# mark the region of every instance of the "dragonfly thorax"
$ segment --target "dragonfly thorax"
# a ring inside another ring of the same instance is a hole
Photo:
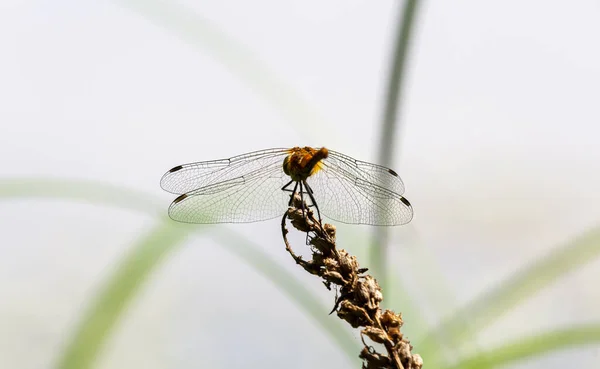
[[[322,166],[321,160],[327,158],[329,154],[328,150],[325,148],[316,149],[311,147],[305,147],[303,148],[295,147],[289,150],[289,155],[284,159],[283,166],[284,173],[290,176],[293,181],[303,181],[320,170]]]

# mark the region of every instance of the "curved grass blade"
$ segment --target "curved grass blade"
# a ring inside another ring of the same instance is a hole
[[[291,87],[275,75],[268,65],[255,56],[253,52],[240,42],[229,36],[217,26],[201,16],[193,9],[187,7],[180,3],[151,0],[142,1],[138,0],[114,0],[118,4],[127,7],[140,14],[150,21],[164,28],[199,50],[205,50],[232,73],[271,103],[288,121],[294,123],[301,133],[309,135],[313,132],[318,132],[325,137],[336,138],[335,132],[330,131],[332,126],[323,116]]]
[[[97,296],[79,325],[74,336],[59,360],[59,368],[64,369],[78,368],[82,369],[89,368],[123,312],[127,304],[135,295],[142,283],[160,263],[168,252],[172,252],[190,231],[190,227],[165,219],[122,260],[114,275],[110,277],[101,293]],[[0,199],[37,197],[51,199],[65,199],[110,205],[135,210],[154,215],[157,209],[150,204],[159,202],[150,196],[115,186],[88,181],[74,180],[18,178],[14,179],[0,179]],[[291,274],[274,262],[265,264],[265,255],[253,244],[245,241],[243,249],[237,245],[245,240],[229,228],[226,235],[218,236],[220,243],[260,272],[267,275],[272,283],[294,300],[301,310],[314,317],[317,312],[322,313],[328,309],[318,302],[318,298],[308,290],[298,287],[302,284]],[[355,359],[357,343],[341,325],[332,323],[333,319],[324,322],[323,316],[318,315],[319,325],[340,347],[350,358]],[[208,227],[194,227],[193,231],[206,230]],[[123,277],[123,286],[119,284]],[[302,291],[294,294],[290,291]]]
[[[401,104],[401,91],[404,80],[408,52],[417,10],[418,0],[406,0],[403,5],[398,5],[400,10],[395,38],[394,51],[390,63],[390,68],[383,115],[381,135],[379,141],[379,164],[390,167],[392,163],[394,144],[398,123],[398,114]],[[379,276],[378,280],[384,290],[387,285],[387,270],[386,265],[389,230],[383,226],[375,229],[371,249],[370,263]]]
[[[56,199],[75,201],[92,204],[100,204],[124,208],[158,216],[164,213],[163,205],[157,197],[138,191],[132,190],[119,186],[87,180],[73,179],[27,178],[0,178],[0,198],[33,198]]]
[[[119,320],[126,311],[131,302],[153,271],[157,269],[168,253],[172,252],[180,245],[187,235],[182,226],[173,222],[169,219],[165,219],[135,245],[129,254],[123,258],[112,275],[107,280],[77,327],[73,335],[58,361],[57,368],[64,369],[80,369],[91,368]]]
[[[448,340],[455,348],[459,347],[477,332],[481,331],[498,319],[505,313],[542,290],[560,277],[569,273],[596,259],[600,254],[600,227],[591,230],[579,236],[562,246],[555,249],[547,255],[522,270],[503,282],[496,288],[490,290],[454,314],[437,327],[435,335],[444,334]],[[423,340],[414,345],[426,347],[431,347],[434,333],[430,332]],[[422,353],[426,355],[437,356],[437,352]],[[469,322],[468,326],[463,325],[465,321]]]
[[[358,353],[360,349],[360,344],[344,327],[341,321],[327,314],[331,307],[327,307],[312,293],[304,285],[301,281],[295,278],[267,254],[261,251],[259,247],[237,234],[221,229],[215,229],[209,234],[223,246],[247,263],[254,266],[259,273],[264,275],[267,280],[277,280],[276,287],[284,294],[291,298],[304,313],[313,319],[317,326],[324,330],[327,335],[343,349],[349,358],[358,364]]]
[[[448,369],[488,369],[497,368],[528,359],[583,345],[600,344],[600,324],[594,324],[563,329],[543,333],[508,343],[496,348],[480,353],[475,356],[461,360]]]
[[[414,346],[416,350],[426,361],[426,366],[437,367],[442,364],[433,361],[428,352],[445,353],[455,352],[445,332],[432,329],[431,324],[426,321],[423,312],[415,298],[404,286],[403,277],[399,275],[397,270],[391,268],[386,296],[387,306],[400,308],[406,321],[402,330],[408,337],[417,337],[422,336],[424,332],[431,332],[430,340],[422,343],[417,342]],[[454,298],[451,294],[449,287],[444,283],[444,279],[440,272],[423,251],[421,248],[416,255],[411,255],[411,262],[416,267],[409,270],[413,278],[420,282],[418,287],[421,291],[425,290],[420,296],[430,302],[429,306],[435,306],[435,313],[443,313],[442,309],[451,309],[454,304]],[[440,296],[433,301],[426,298],[436,294]],[[444,292],[430,293],[436,289],[442,289]]]

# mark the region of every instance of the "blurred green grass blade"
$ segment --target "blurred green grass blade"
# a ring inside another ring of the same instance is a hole
[[[449,368],[454,369],[488,369],[497,368],[528,359],[554,353],[558,351],[572,348],[583,345],[600,344],[600,324],[595,324],[587,324],[583,326],[574,327],[551,331],[529,337],[523,338],[513,342],[507,343],[499,347],[480,353],[475,356],[461,360]]]
[[[152,215],[164,214],[164,205],[155,197],[140,191],[132,190],[119,186],[87,180],[73,179],[29,178],[0,178],[0,198],[35,198],[58,199],[106,205],[119,207],[142,212]]]
[[[90,305],[90,309],[85,313],[81,322],[77,327],[73,335],[58,361],[57,368],[64,369],[82,369],[91,368],[116,325],[127,309],[129,305],[153,271],[161,264],[167,254],[174,251],[184,240],[188,232],[183,231],[181,226],[165,218],[161,223],[135,245],[129,254],[123,258],[112,275],[108,279],[101,290]]]
[[[405,78],[406,63],[408,58],[408,53],[419,1],[415,0],[405,0],[403,4],[398,3],[399,11],[397,29],[395,36],[394,48],[390,62],[389,75],[387,82],[386,97],[383,110],[379,143],[378,164],[391,167],[394,154],[394,144],[396,137],[396,132],[399,125],[398,114],[402,103],[401,93]],[[386,268],[387,250],[389,239],[389,229],[385,227],[376,227],[371,247],[370,263],[376,272],[380,284],[383,288],[387,287],[388,272]]]
[[[114,274],[107,279],[101,292],[93,299],[88,311],[82,319],[65,351],[60,358],[58,368],[65,369],[90,367],[129,302],[139,290],[143,283],[160,264],[166,254],[173,251],[189,233],[207,230],[207,227],[190,227],[160,217],[162,223],[147,236],[138,242],[132,250],[120,263]],[[215,227],[215,237],[221,246],[225,247],[238,256],[259,272],[267,276],[268,280],[294,300],[299,308],[318,322],[317,326],[322,329],[350,358],[357,360],[358,351],[358,343],[343,327],[335,317],[327,315],[328,309],[288,271],[270,258],[255,245],[249,242],[230,229]],[[120,207],[144,212],[152,215],[157,214],[157,200],[151,196],[119,187],[90,181],[73,180],[17,178],[15,179],[0,179],[0,199],[27,198],[38,198],[72,200]]]
[[[395,268],[390,269],[389,289],[385,296],[391,307],[401,307],[406,322],[402,330],[408,337],[415,338],[422,337],[427,332],[431,334],[430,339],[426,342],[427,346],[422,345],[423,342],[413,340],[416,352],[427,358],[427,366],[437,367],[439,363],[433,361],[434,356],[427,353],[434,351],[436,356],[442,353],[455,354],[456,351],[445,333],[440,330],[433,330],[430,324],[426,321],[423,310],[415,300],[421,298],[428,307],[432,307],[433,316],[445,316],[457,306],[453,292],[439,265],[436,261],[431,249],[424,244],[414,229],[415,233],[409,242],[399,246],[409,248],[403,251],[402,257],[410,260],[411,267],[406,270]],[[399,276],[397,272],[410,273],[411,280],[420,290],[415,294],[408,291],[403,287],[403,281],[407,278]]]
[[[299,132],[305,135],[310,135],[317,131],[322,137],[336,137],[335,132],[331,131],[332,127],[315,108],[299,95],[292,87],[276,76],[269,66],[258,58],[248,47],[227,34],[216,25],[199,15],[195,9],[188,7],[181,3],[150,0],[115,0],[115,3],[126,7],[138,13],[154,24],[162,27],[200,51],[206,51],[233,74],[272,104],[283,117],[295,125]]]
[[[451,316],[436,328],[440,333],[430,333],[421,341],[415,344],[430,348],[434,335],[440,334],[448,336],[448,341],[457,348],[473,337],[474,332],[480,332],[492,323],[501,318],[503,314],[547,287],[559,278],[595,260],[600,254],[600,227],[591,230],[560,246],[503,282],[496,288],[490,290]],[[428,352],[427,354],[435,356],[437,352]],[[464,325],[465,320],[469,322],[468,326]]]
[[[384,105],[382,117],[382,129],[380,138],[379,153],[379,158],[380,164],[388,166],[392,164],[393,153],[395,146],[396,132],[399,126],[399,121],[398,117],[402,102],[401,94],[405,79],[406,73],[406,66],[418,8],[420,1],[416,0],[405,0],[403,4],[398,5],[399,11],[393,52],[389,68],[389,77],[387,81],[386,98]]]
[[[220,244],[250,265],[269,280],[275,282],[275,286],[284,294],[294,301],[299,310],[312,318],[317,327],[321,328],[346,354],[354,364],[359,364],[358,357],[361,347],[360,342],[347,331],[338,317],[334,314],[328,315],[334,303],[334,298],[332,294],[331,306],[325,306],[311,290],[305,287],[304,282],[294,277],[287,269],[298,266],[294,263],[283,266],[267,254],[260,250],[259,246],[252,243],[239,235],[226,230],[216,228],[209,233]],[[315,278],[307,278],[312,288],[325,288],[321,282]],[[281,241],[281,249],[284,249],[283,241]]]
[[[384,293],[385,298],[384,303],[385,307],[393,310],[402,312],[405,323],[402,328],[402,332],[413,342],[414,348],[414,352],[421,354],[422,357],[427,358],[426,365],[433,367],[438,367],[425,353],[432,352],[439,352],[445,350],[450,353],[452,348],[443,332],[431,329],[431,324],[426,321],[424,312],[415,300],[415,296],[404,287],[403,278],[397,275],[396,271],[392,269],[390,272],[390,277],[388,281],[388,288]],[[423,268],[419,268],[425,278],[429,279],[439,274],[439,271],[425,276],[427,270],[432,269],[427,263]],[[429,340],[415,343],[413,337],[417,337],[421,336],[430,330],[432,335]],[[446,287],[440,282],[435,285],[441,288]],[[417,265],[421,260],[414,260]],[[445,305],[452,305],[448,301]],[[427,282],[429,287],[432,282]],[[420,283],[419,288],[424,288]]]
[[[390,167],[394,156],[394,144],[399,123],[398,117],[402,102],[401,93],[405,78],[406,65],[419,1],[415,0],[408,0],[397,4],[399,11],[394,39],[393,51],[391,55],[381,123],[381,135],[379,141],[378,163]],[[422,314],[409,293],[404,287],[402,281],[402,276],[397,274],[391,276],[387,263],[388,257],[389,229],[385,227],[376,227],[370,246],[369,264],[377,278],[380,285],[391,309],[400,310],[412,327],[405,327],[405,331],[423,330],[427,325]],[[417,352],[422,348],[416,347]]]

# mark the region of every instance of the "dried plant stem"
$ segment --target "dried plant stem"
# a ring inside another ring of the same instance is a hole
[[[286,248],[296,263],[308,272],[321,277],[328,290],[333,285],[339,287],[339,294],[336,298],[332,313],[336,312],[338,317],[346,321],[354,328],[363,327],[360,333],[364,347],[359,356],[364,360],[363,369],[420,369],[423,365],[422,358],[417,354],[411,354],[412,347],[400,330],[403,323],[401,314],[397,314],[390,310],[382,311],[380,305],[383,299],[381,288],[372,276],[364,274],[368,269],[360,268],[356,258],[343,249],[336,249],[335,228],[332,224],[321,224],[314,216],[313,212],[304,204],[299,195],[294,195],[292,204],[282,219],[281,225],[282,233]],[[305,260],[300,256],[295,254],[287,238],[288,230],[286,226],[286,219],[290,219],[295,229],[308,234],[307,244],[311,246],[312,260]],[[377,353],[374,348],[365,342],[364,335],[376,343],[382,344],[385,348],[387,355]]]

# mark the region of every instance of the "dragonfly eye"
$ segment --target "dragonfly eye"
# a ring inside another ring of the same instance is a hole
[[[290,164],[290,156],[288,156],[284,159],[283,166],[283,170],[286,175],[290,176],[289,166]]]

